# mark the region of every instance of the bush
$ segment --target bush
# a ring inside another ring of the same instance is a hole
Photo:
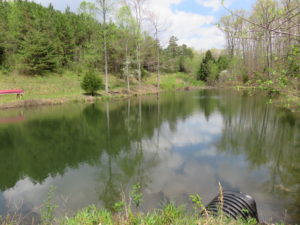
[[[209,77],[210,76],[212,72],[211,69],[215,70],[215,67],[218,71],[218,67],[216,67],[212,64],[215,64],[215,60],[212,55],[210,50],[209,49],[206,53],[204,58],[201,63],[200,68],[197,75],[197,79],[202,81],[207,82]],[[213,71],[214,74],[217,71]],[[212,75],[215,76],[215,74]]]
[[[81,84],[82,89],[85,91],[89,94],[93,95],[99,90],[102,88],[103,88],[103,84],[102,79],[98,76],[97,76],[95,72],[91,71],[90,71],[86,73]]]
[[[220,71],[226,70],[228,67],[230,62],[230,58],[227,56],[220,56],[217,61],[217,65],[218,65]]]
[[[208,83],[211,84],[212,84],[219,79],[219,69],[217,64],[212,61],[211,60],[208,64],[209,74],[207,78]]]

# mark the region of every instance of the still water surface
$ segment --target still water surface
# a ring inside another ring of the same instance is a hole
[[[32,212],[38,213],[50,187],[55,186],[55,201],[60,207],[57,214],[71,213],[90,204],[110,209],[115,202],[121,199],[121,191],[128,192],[133,184],[138,183],[142,185],[144,194],[143,209],[148,210],[160,206],[165,202],[174,202],[190,206],[189,195],[197,193],[202,195],[205,205],[217,194],[219,181],[225,189],[245,192],[253,196],[257,201],[260,219],[264,220],[283,221],[294,224],[300,223],[300,120],[290,113],[266,104],[267,100],[261,94],[232,91],[205,90],[193,92],[170,93],[158,96],[142,97],[112,102],[89,104],[71,104],[60,106],[0,111],[0,214],[16,211],[23,213]]]

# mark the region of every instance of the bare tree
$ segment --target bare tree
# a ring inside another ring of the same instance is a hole
[[[107,93],[109,92],[108,81],[108,62],[107,43],[107,20],[109,12],[110,12],[111,4],[110,0],[97,0],[97,2],[99,6],[103,28],[102,39],[103,37],[103,44],[104,62],[105,81],[105,92]]]
[[[259,68],[271,78],[272,72],[275,69],[286,65],[287,70],[289,68],[287,62],[284,65],[283,61],[288,61],[289,57],[288,56],[295,46],[299,46],[300,40],[300,2],[297,0],[257,0],[250,15],[243,14],[238,11],[232,11],[223,6],[231,13],[220,20],[220,27],[225,33],[228,44],[229,53],[236,55],[239,55],[241,51],[244,62],[244,66],[249,64],[248,68],[255,69]]]
[[[136,50],[137,68],[139,84],[139,90],[141,87],[141,48],[142,30],[143,12],[143,7],[147,1],[148,0],[130,0],[135,16],[137,26],[136,33]]]
[[[149,20],[154,30],[154,36],[156,43],[156,61],[157,79],[157,87],[159,90],[160,86],[160,46],[159,35],[160,33],[165,31],[166,30],[165,23],[162,23],[160,20],[159,15],[154,13],[155,12],[148,12],[149,16]]]
[[[130,75],[130,65],[131,63],[129,51],[129,42],[133,35],[134,37],[135,23],[134,19],[132,16],[131,11],[128,5],[126,5],[126,1],[124,1],[124,6],[123,6],[119,9],[117,18],[118,22],[119,25],[123,32],[123,41],[125,50],[125,54],[124,65],[123,71],[126,78],[127,86],[127,91],[130,92],[130,83],[129,79]]]

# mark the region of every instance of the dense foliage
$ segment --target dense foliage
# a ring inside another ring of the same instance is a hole
[[[75,61],[79,61],[84,58],[79,55],[83,54],[82,50],[86,49],[93,33],[94,33],[92,25],[95,26],[94,21],[89,18],[82,15],[76,15],[67,9],[64,13],[54,10],[52,6],[45,8],[33,2],[21,1],[0,1],[0,9],[1,55],[0,67],[5,71],[17,70],[26,74],[43,74],[46,72],[56,72],[60,69],[69,65]]]
[[[42,75],[46,73],[60,72],[64,69],[72,70],[78,72],[93,69],[100,71],[104,71],[104,67],[103,34],[104,32],[106,36],[108,72],[116,75],[120,77],[131,76],[137,76],[138,64],[137,66],[136,43],[140,44],[141,75],[147,75],[147,71],[153,72],[157,70],[157,49],[160,53],[161,57],[159,63],[163,72],[192,72],[189,65],[195,53],[185,45],[179,46],[176,37],[171,37],[169,45],[164,49],[160,46],[159,41],[155,39],[145,32],[139,32],[142,34],[137,35],[137,26],[131,9],[125,6],[117,13],[118,17],[114,22],[104,23],[96,18],[96,7],[93,3],[83,2],[78,10],[78,13],[71,12],[69,8],[62,12],[54,9],[51,4],[47,8],[33,2],[19,0],[9,1],[4,1],[0,0],[0,70],[7,73],[11,71],[16,71],[22,74],[35,75]],[[124,66],[127,65],[129,74],[125,74]]]
[[[223,56],[221,55],[216,61],[212,54],[210,50],[208,50],[205,55],[200,65],[200,68],[197,74],[197,79],[205,82],[209,82],[211,84],[216,81],[218,80],[220,72],[227,69],[228,65],[230,60],[225,56]]]
[[[98,76],[97,76],[95,72],[91,71],[90,71],[86,73],[81,84],[82,89],[86,91],[88,94],[92,94],[93,95],[99,90],[103,87],[102,79]]]

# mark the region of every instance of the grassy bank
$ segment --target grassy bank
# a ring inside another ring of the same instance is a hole
[[[216,217],[203,215],[200,214],[200,209],[190,212],[187,211],[184,206],[176,206],[175,204],[169,203],[160,209],[156,209],[147,213],[137,212],[133,212],[129,209],[113,213],[105,209],[100,209],[93,205],[87,207],[78,211],[72,216],[66,216],[62,218],[52,217],[48,214],[46,218],[43,219],[39,222],[35,220],[29,221],[25,224],[57,225],[253,225],[257,224],[255,219],[246,220],[242,219],[235,220],[222,214]],[[23,219],[16,216],[9,216],[0,220],[0,225],[19,225],[23,224]]]
[[[112,97],[117,98],[127,97],[133,95],[143,95],[156,93],[162,91],[167,91],[179,89],[189,89],[203,87],[206,85],[201,81],[197,81],[194,76],[185,73],[165,74],[161,74],[160,85],[160,89],[157,88],[157,79],[156,74],[152,74],[143,80],[142,86],[139,90],[137,80],[132,79],[130,85],[131,91],[127,93],[127,85],[125,81],[114,76],[109,76],[110,93],[106,94],[103,90],[99,91],[99,95],[95,97],[85,95],[80,86],[83,76],[68,71],[62,74],[53,74],[46,76],[38,76],[34,77],[11,74],[7,75],[0,74],[0,89],[15,89],[19,88],[25,90],[25,96],[21,99],[16,99],[16,95],[0,95],[0,108],[8,108],[28,106],[59,104],[67,102],[84,102],[105,99]],[[269,81],[252,80],[244,83],[235,79],[234,81],[223,81],[216,84],[214,88],[234,88],[238,90],[263,90],[270,98],[269,103],[284,108],[286,108],[295,112],[300,112],[300,94],[296,87],[284,86],[282,83]],[[297,85],[298,80],[295,80],[294,84]]]
[[[156,86],[156,75],[152,74],[148,77],[144,79],[143,84],[141,89],[138,89],[138,83],[135,79],[131,80],[131,91],[127,93],[127,85],[125,81],[114,76],[109,76],[110,93],[106,94],[103,90],[99,91],[99,95],[95,97],[84,95],[84,91],[81,89],[80,84],[83,78],[84,77],[70,72],[66,72],[62,74],[32,77],[12,74],[8,75],[0,74],[0,90],[9,89],[23,89],[25,92],[24,96],[21,100],[16,99],[16,95],[0,95],[0,108],[5,108],[35,105],[54,104],[58,104],[66,102],[77,102],[92,101],[95,99],[101,99],[111,97],[126,97],[132,95],[141,95],[155,93],[162,91],[198,87],[204,86],[203,82],[194,80],[196,79],[190,75],[181,73],[171,74],[162,74],[160,81],[161,88],[158,90]]]
[[[76,213],[73,217],[67,218],[67,217],[59,221],[59,224],[66,225],[77,225],[81,224],[90,225],[96,224],[115,225],[133,225],[137,224],[144,225],[171,225],[169,224],[178,225],[200,225],[204,224],[209,225],[246,225],[257,224],[255,220],[234,220],[221,215],[217,217],[200,216],[199,211],[192,213],[188,213],[183,206],[179,207],[173,204],[168,204],[161,209],[157,209],[151,212],[147,213],[139,213],[125,212],[113,214],[106,210],[98,210],[95,206],[91,206],[80,211]]]
[[[12,215],[10,214],[2,219],[0,215],[0,225],[20,225],[25,223],[33,225],[37,224],[46,225],[203,225],[253,225],[258,223],[254,218],[243,219],[241,216],[239,219],[235,220],[226,216],[221,209],[217,216],[213,216],[206,210],[201,197],[198,195],[190,195],[190,198],[193,203],[193,210],[187,210],[184,205],[178,206],[173,203],[166,203],[161,207],[145,213],[141,211],[141,205],[143,201],[143,195],[139,184],[132,185],[132,190],[127,198],[124,193],[121,201],[117,202],[113,205],[111,210],[97,208],[95,205],[91,205],[78,211],[71,216],[55,217],[54,212],[58,207],[53,200],[55,187],[50,187],[47,197],[40,209],[40,218],[36,217],[30,218],[29,214],[24,216]],[[223,202],[221,194],[221,202]]]

